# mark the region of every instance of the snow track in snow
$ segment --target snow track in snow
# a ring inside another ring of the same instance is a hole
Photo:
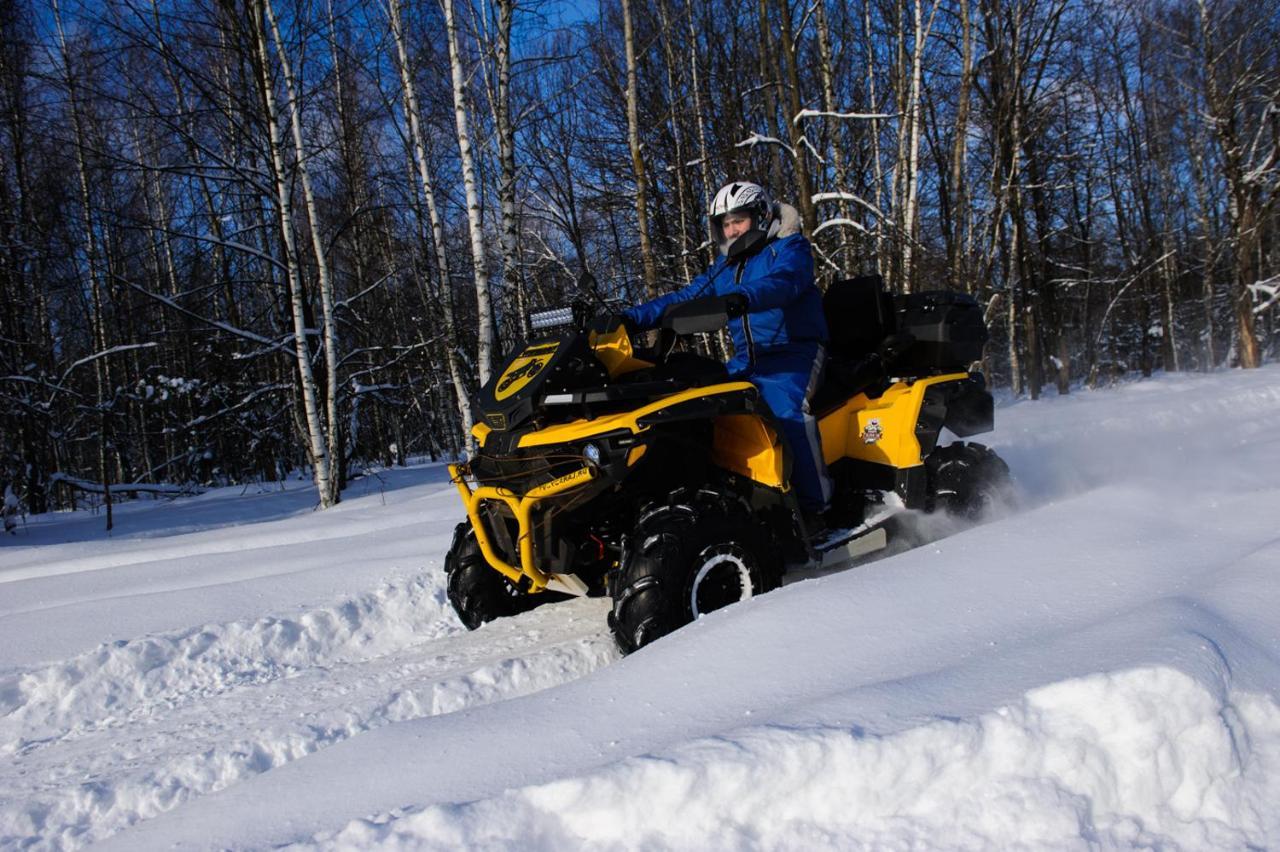
[[[603,625],[605,602],[585,599],[466,633],[448,609],[438,571],[300,614],[212,625],[106,645],[72,659],[0,677],[0,756],[11,762],[10,783],[0,801],[0,844],[73,849],[209,793],[388,723],[441,714],[533,692],[579,677],[613,660],[617,653]]]

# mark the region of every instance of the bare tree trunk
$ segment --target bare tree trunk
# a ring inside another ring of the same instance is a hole
[[[526,333],[525,325],[527,318],[526,296],[520,262],[516,207],[516,182],[515,129],[512,125],[510,88],[511,64],[511,36],[514,14],[514,0],[495,0],[498,11],[497,24],[493,44],[496,84],[496,93],[491,103],[498,146],[500,172],[498,190],[501,219],[500,243],[502,252],[504,285],[514,292],[517,315],[516,322],[522,334]]]
[[[277,218],[284,244],[294,336],[295,354],[301,386],[308,448],[321,507],[330,507],[333,494],[331,460],[318,402],[318,392],[311,364],[299,255],[295,237],[295,225],[289,189],[275,93],[269,73],[270,57],[264,20],[266,0],[251,0],[250,7],[252,13],[251,32],[255,47],[259,93],[262,99],[267,127],[277,208]]]
[[[948,275],[953,287],[971,292],[975,283],[961,272],[961,258],[969,220],[966,168],[968,153],[968,125],[973,77],[973,50],[969,0],[959,0],[962,30],[961,67],[951,158],[950,177],[951,198],[950,231],[948,238]]]
[[[676,204],[679,220],[679,235],[673,247],[678,256],[683,279],[686,284],[691,281],[690,253],[687,246],[688,230],[688,218],[686,212],[686,159],[679,111],[673,108],[670,112],[670,121],[675,153]],[[661,23],[661,40],[664,58],[667,83],[667,97],[669,103],[675,104],[678,98],[675,71],[677,63],[671,36],[671,25],[667,0],[658,0],[657,6]]]
[[[472,445],[471,431],[474,421],[469,395],[463,377],[458,355],[459,341],[444,233],[444,225],[438,209],[421,125],[417,94],[410,68],[405,36],[400,17],[400,0],[387,0],[387,10],[396,50],[397,66],[401,84],[413,161],[426,203],[434,249],[440,274],[441,302],[443,310],[446,361],[459,415],[468,446]]]
[[[712,188],[706,132],[698,62],[697,37],[694,27],[692,15],[692,3],[686,12],[691,45],[690,56],[691,76],[699,144],[699,169],[703,192],[703,205],[701,213],[705,216],[710,210],[712,199]],[[715,247],[711,245],[709,254],[714,259]]]
[[[657,275],[650,239],[647,207],[648,185],[639,136],[637,76],[634,30],[630,0],[622,0],[622,7],[627,75],[626,102],[628,129],[628,140],[636,189],[635,201],[646,292],[649,299],[658,296]]]
[[[1214,304],[1215,290],[1213,270],[1215,265],[1214,234],[1206,172],[1207,167],[1203,153],[1206,143],[1203,121],[1198,121],[1190,153],[1197,202],[1196,219],[1200,227],[1201,257],[1201,303],[1204,315],[1202,370],[1211,370],[1216,366],[1217,358],[1214,339],[1215,331],[1215,308]]]
[[[797,120],[801,110],[800,79],[797,66],[796,47],[794,41],[789,0],[780,0],[778,12],[780,21],[782,65],[780,77],[785,73],[788,111],[788,131],[794,158],[794,165],[800,211],[804,225],[810,235],[817,227],[816,213],[812,199],[812,186],[808,163],[812,152],[806,150],[807,141],[801,125]]]
[[[84,246],[87,260],[90,295],[90,330],[94,349],[100,353],[107,350],[100,271],[101,257],[95,229],[87,162],[85,156],[87,142],[77,82],[57,0],[51,0],[68,98],[71,111],[79,194],[84,230]],[[99,429],[97,439],[97,460],[106,514],[106,531],[113,529],[113,506],[110,469],[111,423],[108,413],[111,406],[106,397],[112,385],[106,357],[98,357],[94,361]]]
[[[934,0],[927,23],[922,18],[922,0],[914,0],[914,37],[911,70],[910,94],[908,98],[907,169],[904,184],[902,281],[904,293],[914,289],[916,276],[914,252],[918,234],[917,215],[919,184],[919,155],[921,128],[921,94],[924,52],[940,0]]]
[[[342,425],[338,417],[339,377],[338,333],[334,313],[334,286],[325,245],[320,230],[320,213],[313,188],[303,136],[299,91],[271,0],[260,0],[268,20],[280,63],[295,154],[295,164],[302,188],[314,258],[316,263],[321,304],[322,339],[325,356],[326,384],[325,388],[327,453],[329,461],[328,494],[322,498],[322,506],[336,505],[340,500],[343,481],[342,466]]]
[[[477,305],[477,368],[480,384],[487,384],[491,373],[494,347],[493,318],[488,279],[479,193],[467,115],[466,85],[453,0],[440,0],[444,11],[452,77],[453,99],[457,136],[466,200]]]
[[[760,83],[763,88],[764,110],[766,127],[771,135],[780,141],[782,137],[781,128],[778,122],[778,112],[775,88],[782,81],[769,79],[776,74],[776,64],[773,58],[772,34],[768,14],[768,0],[758,0],[758,30],[759,44],[758,48]],[[774,146],[767,146],[773,149],[770,161],[773,191],[777,192],[783,184],[782,157],[781,151]]]
[[[876,270],[884,279],[888,281],[889,269],[884,250],[884,178],[880,147],[880,119],[874,118],[870,120],[872,171],[874,186],[873,200],[877,210],[874,246]],[[871,30],[871,0],[863,0],[863,35],[866,48],[866,76],[869,108],[873,114],[880,112],[876,90],[875,70],[877,65],[874,50],[874,41]]]
[[[837,113],[839,104],[837,99],[834,75],[834,58],[828,21],[826,13],[826,0],[818,0],[814,6],[819,53],[819,75],[821,84],[824,112]],[[841,125],[828,115],[825,119],[828,129],[828,144],[824,145],[824,150],[829,150],[832,164],[832,174],[835,189],[845,191],[846,165],[840,130]],[[848,201],[842,198],[838,203],[841,218],[848,218]]]

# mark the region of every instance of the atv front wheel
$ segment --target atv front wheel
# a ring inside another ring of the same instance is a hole
[[[458,525],[455,530],[452,544],[445,558],[448,598],[459,618],[470,631],[494,619],[516,615],[530,610],[542,604],[564,599],[565,595],[549,592],[531,594],[524,592],[488,564],[481,552],[469,520]]]
[[[937,449],[925,459],[931,510],[942,510],[949,515],[974,522],[992,511],[1008,504],[1012,498],[1012,483],[1008,466],[997,454],[982,444],[957,442]]]
[[[712,611],[778,587],[782,570],[777,549],[770,546],[744,505],[732,496],[703,489],[684,501],[652,506],[642,513],[630,539],[632,546],[611,585],[614,606],[608,620],[616,642],[625,655]]]

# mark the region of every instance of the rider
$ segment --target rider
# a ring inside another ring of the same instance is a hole
[[[737,181],[725,185],[716,195],[709,210],[710,231],[721,253],[708,270],[684,288],[626,310],[624,316],[636,332],[656,328],[665,307],[703,296],[725,296],[734,319],[729,324],[735,352],[727,367],[731,376],[752,381],[775,416],[793,455],[792,480],[808,530],[817,531],[831,496],[831,483],[827,474],[816,423],[808,406],[822,374],[828,337],[820,293],[815,284],[811,243],[801,234],[799,214],[791,205],[772,202],[764,189],[753,182]]]

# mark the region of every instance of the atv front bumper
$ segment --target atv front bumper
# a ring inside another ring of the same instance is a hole
[[[504,575],[513,583],[532,592],[541,592],[557,579],[557,575],[547,574],[538,568],[534,546],[533,513],[540,503],[590,483],[597,475],[597,471],[589,465],[529,490],[523,497],[506,488],[490,486],[482,486],[472,489],[466,478],[469,472],[466,465],[448,465],[451,480],[458,489],[481,551],[490,566]],[[520,565],[514,565],[502,558],[493,544],[493,536],[487,526],[485,514],[482,510],[487,500],[501,501],[510,509],[518,525],[518,546]]]

